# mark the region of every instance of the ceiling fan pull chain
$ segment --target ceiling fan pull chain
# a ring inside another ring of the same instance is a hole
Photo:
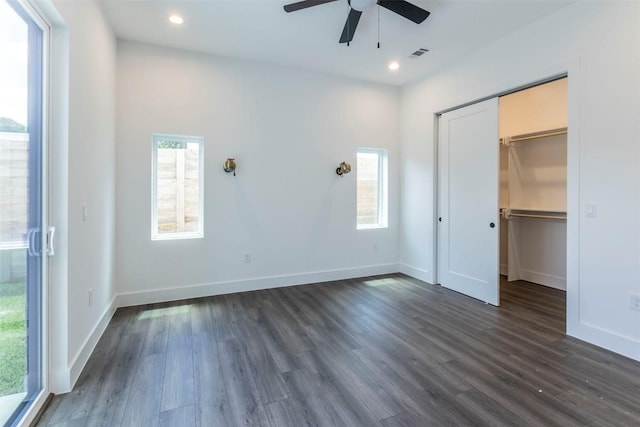
[[[379,50],[380,46],[380,8],[379,4],[377,4],[378,22],[378,38],[377,47]]]
[[[350,19],[347,19],[347,30],[349,34],[351,34],[350,27]],[[351,10],[351,0],[348,0],[348,2],[349,14]],[[350,41],[347,41],[347,45],[349,48],[350,44]]]

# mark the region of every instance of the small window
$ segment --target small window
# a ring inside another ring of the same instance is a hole
[[[198,137],[165,135],[153,134],[152,173],[152,240],[200,238],[203,236],[203,137]]]
[[[378,228],[383,228],[387,227],[387,150],[382,149],[362,148],[357,149],[357,229]]]

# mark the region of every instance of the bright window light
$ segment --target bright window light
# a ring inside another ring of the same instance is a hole
[[[151,234],[152,240],[203,238],[203,149],[204,141],[202,137],[196,137],[154,134],[152,152],[152,227]]]
[[[383,228],[387,228],[387,150],[370,148],[357,148],[357,229]]]
[[[169,21],[174,24],[178,24],[179,25],[184,23],[184,19],[181,16],[177,15],[172,15],[169,17]]]

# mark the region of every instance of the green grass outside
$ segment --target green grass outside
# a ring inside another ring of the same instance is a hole
[[[26,303],[25,282],[17,283],[0,283],[0,396],[24,392],[24,378],[26,374],[26,326],[25,311]]]

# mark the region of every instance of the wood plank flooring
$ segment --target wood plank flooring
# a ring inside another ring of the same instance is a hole
[[[447,290],[399,274],[220,296],[118,309],[72,392],[54,398],[38,426],[263,426],[268,427],[299,426],[640,426],[640,363],[565,336],[565,293],[525,282],[503,283],[500,309]]]

